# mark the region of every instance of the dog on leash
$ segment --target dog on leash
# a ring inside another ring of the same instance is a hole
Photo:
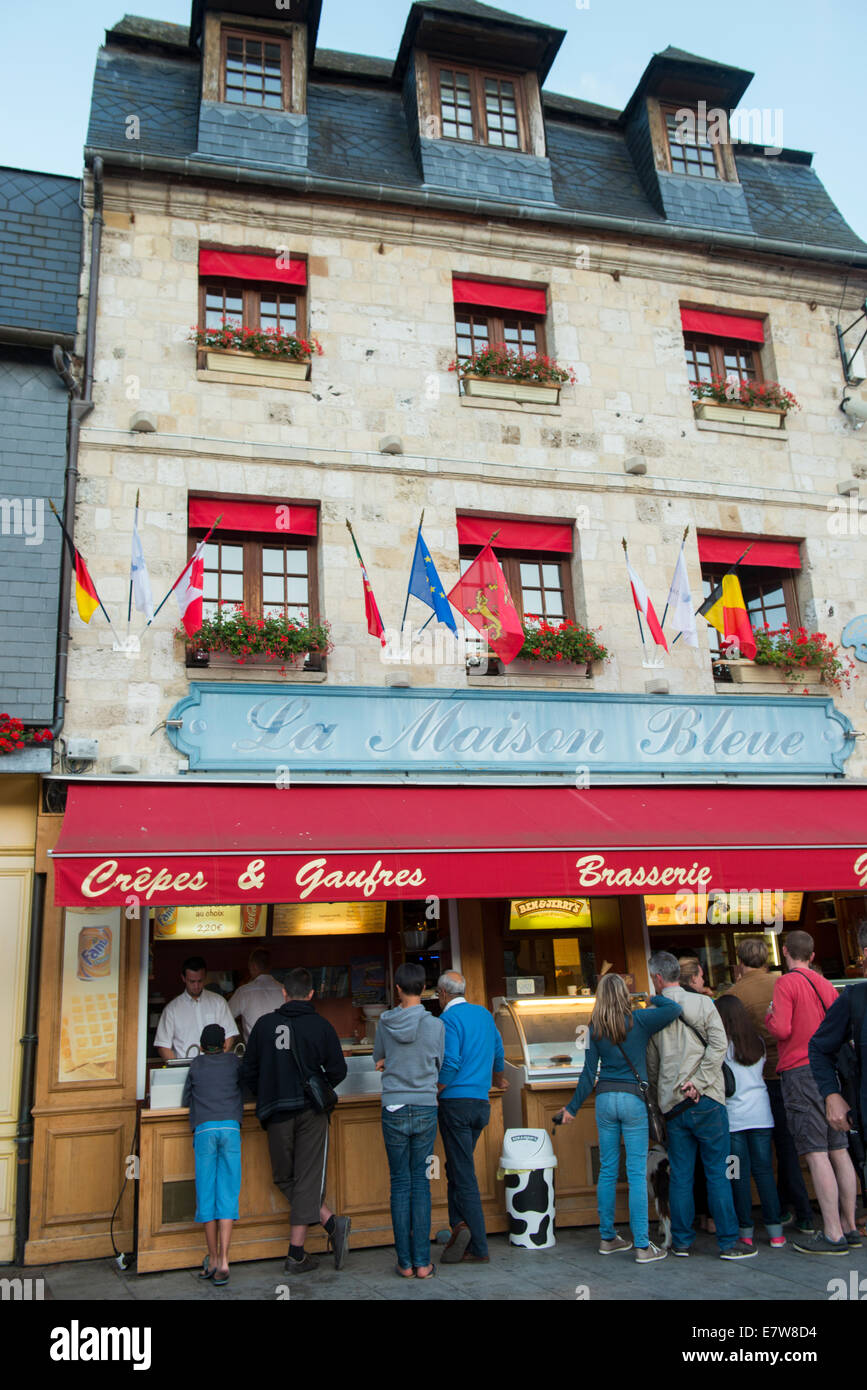
[[[648,1191],[648,1198],[653,1200],[660,1228],[660,1236],[659,1243],[661,1248],[668,1249],[671,1245],[671,1223],[669,1198],[670,1176],[670,1162],[665,1148],[659,1144],[655,1144],[650,1147],[648,1154],[646,1172]]]

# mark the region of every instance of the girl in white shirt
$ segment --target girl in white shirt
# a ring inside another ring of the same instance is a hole
[[[754,1231],[751,1180],[755,1182],[761,1205],[762,1217],[773,1248],[783,1248],[786,1243],[781,1222],[781,1213],[772,1162],[773,1119],[768,1092],[763,1077],[765,1047],[741,1000],[731,995],[724,995],[715,1002],[729,1040],[726,1061],[735,1078],[736,1088],[734,1094],[726,1099],[734,1170],[731,1175],[740,1239],[752,1246]]]

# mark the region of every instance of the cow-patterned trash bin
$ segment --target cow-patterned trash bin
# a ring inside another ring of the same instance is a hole
[[[545,1129],[509,1129],[505,1133],[499,1171],[504,1178],[510,1244],[528,1249],[545,1249],[555,1245],[554,1225],[555,1211],[554,1172],[557,1162],[550,1136]]]

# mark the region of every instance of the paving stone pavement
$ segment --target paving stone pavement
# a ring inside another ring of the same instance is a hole
[[[638,1268],[631,1251],[604,1258],[597,1254],[598,1236],[592,1227],[559,1231],[555,1248],[532,1252],[510,1246],[505,1235],[490,1237],[491,1264],[484,1266],[444,1266],[432,1281],[400,1280],[394,1272],[394,1252],[390,1247],[350,1251],[344,1270],[338,1273],[324,1256],[316,1273],[287,1279],[278,1260],[243,1262],[232,1267],[230,1284],[220,1289],[199,1278],[193,1269],[138,1276],[134,1271],[120,1273],[112,1260],[79,1262],[36,1268],[0,1267],[0,1279],[44,1277],[46,1299],[91,1302],[158,1301],[268,1301],[288,1297],[292,1302],[337,1300],[442,1301],[575,1301],[577,1297],[601,1301],[685,1300],[695,1302],[828,1300],[828,1280],[856,1273],[859,1280],[867,1278],[867,1242],[845,1258],[806,1256],[791,1248],[773,1250],[760,1239],[757,1259],[739,1263],[719,1261],[714,1237],[698,1234],[689,1259],[669,1257],[664,1261]]]

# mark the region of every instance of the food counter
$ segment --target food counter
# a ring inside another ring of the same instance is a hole
[[[494,1017],[504,1043],[506,1077],[510,1083],[503,1102],[505,1128],[553,1129],[553,1117],[571,1098],[584,1066],[589,1022],[596,1000],[589,996],[560,996],[552,998],[494,999]],[[599,1168],[599,1150],[592,1093],[570,1125],[556,1128],[553,1141],[558,1163],[555,1173],[556,1227],[595,1225],[598,1221],[596,1190]],[[616,1220],[628,1220],[628,1193],[623,1166],[617,1191]]]
[[[369,1054],[347,1057],[348,1075],[338,1088],[339,1102],[331,1121],[326,1200],[335,1212],[352,1217],[351,1248],[392,1245],[393,1236],[390,1217],[389,1170],[381,1130],[381,1079]],[[187,1109],[176,1107],[161,1109],[146,1108],[141,1111],[141,1157],[138,1224],[138,1273],[193,1266],[200,1264],[205,1248],[203,1229],[195,1223],[194,1156]],[[242,1184],[238,1219],[233,1230],[229,1261],[285,1258],[289,1241],[288,1203],[272,1181],[267,1136],[258,1123],[252,1103],[245,1107],[242,1128]],[[476,1168],[488,1232],[507,1231],[502,1182],[496,1179],[503,1138],[502,1091],[491,1091],[491,1120],[476,1149]],[[432,1182],[432,1232],[448,1225],[443,1149],[438,1134],[434,1152],[439,1161],[439,1174]],[[326,1250],[326,1238],[321,1226],[311,1227],[306,1248],[314,1254]]]

